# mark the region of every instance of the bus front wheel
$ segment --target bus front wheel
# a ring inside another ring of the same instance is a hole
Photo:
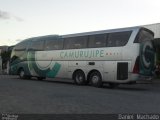
[[[102,79],[101,74],[97,71],[93,71],[95,72],[92,72],[89,79],[92,86],[97,87],[102,87]]]
[[[44,77],[37,77],[38,80],[44,80],[46,78]]]
[[[23,69],[20,69],[19,72],[19,76],[21,79],[25,79],[26,78],[25,73]]]

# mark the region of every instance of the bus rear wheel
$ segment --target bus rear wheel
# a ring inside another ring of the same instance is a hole
[[[85,83],[85,75],[83,71],[79,70],[74,73],[74,78],[73,76],[74,82],[78,85],[84,85]]]
[[[92,86],[97,87],[102,87],[102,79],[101,74],[97,71],[93,71],[95,72],[92,72],[89,79]]]

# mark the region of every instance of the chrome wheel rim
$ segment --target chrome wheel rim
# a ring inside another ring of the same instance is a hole
[[[23,78],[24,76],[24,71],[21,71],[20,73],[20,77]]]
[[[81,83],[83,80],[83,76],[81,75],[77,75],[76,77],[76,81],[77,83]]]
[[[95,75],[95,76],[92,77],[92,81],[94,84],[98,82],[99,81],[99,77]]]

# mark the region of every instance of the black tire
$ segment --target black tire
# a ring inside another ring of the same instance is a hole
[[[74,79],[75,84],[80,85],[84,85],[85,83],[85,75],[83,71],[79,70],[75,72],[74,75],[73,79]]]
[[[93,71],[95,72],[92,72],[89,78],[89,80],[92,86],[97,87],[102,87],[103,83],[102,84],[102,79],[101,74],[97,71]]]
[[[109,88],[115,88],[119,86],[119,84],[117,83],[109,83]]]
[[[44,80],[46,78],[44,77],[37,77],[38,80]]]
[[[20,79],[26,79],[26,77],[25,73],[23,69],[20,69],[19,71],[19,75]]]

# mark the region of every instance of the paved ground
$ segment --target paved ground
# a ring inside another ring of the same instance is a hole
[[[144,83],[132,85],[120,85],[119,88],[113,89],[109,89],[106,84],[103,88],[97,88],[89,86],[79,86],[75,85],[71,82],[64,82],[65,80],[43,81],[31,80],[22,80],[15,76],[0,75],[0,113],[58,113],[77,113],[81,114],[85,113],[160,113],[160,82],[157,80],[150,83],[144,84]]]

